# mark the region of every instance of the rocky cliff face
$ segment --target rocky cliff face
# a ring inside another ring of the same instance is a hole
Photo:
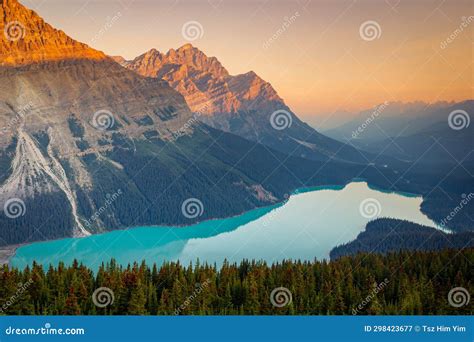
[[[165,54],[153,49],[131,61],[124,61],[117,57],[117,61],[128,68],[144,76],[161,78],[167,81],[172,87],[180,92],[185,98],[192,111],[208,116],[213,116],[217,114],[236,113],[241,110],[249,110],[267,105],[274,101],[279,103],[280,107],[286,107],[270,84],[264,81],[253,72],[232,77],[215,57],[208,57],[201,51],[190,44],[187,44],[176,50],[172,49]]]
[[[12,65],[16,66],[21,65],[47,61],[84,58],[98,60],[102,60],[106,58],[104,54],[72,39],[63,32],[54,28],[48,24],[32,10],[30,10],[19,4],[17,0],[0,0],[0,31],[3,33],[0,40],[0,65]]]
[[[140,67],[146,75],[161,60],[164,68],[159,68],[159,78],[144,77],[121,66],[102,53],[92,49],[48,25],[36,14],[14,0],[2,0],[1,4],[0,21],[2,25],[0,68],[0,230],[0,245],[85,235],[115,229],[144,225],[166,225],[189,224],[200,220],[234,215],[253,208],[274,203],[296,187],[314,183],[308,171],[299,174],[300,170],[318,170],[322,166],[286,156],[241,138],[197,123],[183,96],[168,85],[173,76],[181,87],[195,87],[211,99],[216,109],[236,111],[246,107],[248,101],[259,96],[264,89],[275,97],[270,88],[252,74],[231,78],[217,60],[190,53],[189,46],[164,56],[152,54]],[[198,216],[184,215],[182,205],[186,199],[196,199],[203,205]],[[330,183],[348,180],[342,174],[332,171]],[[178,80],[179,72],[186,74],[198,73],[201,77]],[[12,23],[25,30],[18,32],[6,27]],[[214,95],[222,91],[222,100],[216,101]],[[294,173],[300,175],[295,177],[287,171],[296,166]],[[238,93],[232,101],[225,98]],[[317,183],[323,179],[319,173]]]
[[[134,139],[145,139],[149,135],[166,140],[175,130],[180,130],[192,115],[181,95],[168,86],[166,82],[142,77],[121,67],[104,54],[70,38],[63,32],[52,27],[34,12],[26,8],[15,0],[3,0],[0,4],[0,115],[0,172],[0,205],[5,211],[10,199],[21,199],[23,203],[32,200],[51,202],[63,201],[70,208],[60,215],[72,218],[65,223],[70,225],[67,231],[55,232],[52,237],[68,235],[87,235],[81,210],[88,207],[93,211],[97,204],[85,194],[97,186],[90,168],[84,158],[93,158],[121,168],[106,155],[118,147],[127,150],[134,149]],[[3,222],[4,234],[0,238],[11,242],[15,228],[10,225],[22,223],[10,221]],[[36,234],[30,228],[23,238]]]
[[[187,44],[176,50],[172,49],[165,54],[153,49],[131,61],[125,61],[119,57],[115,58],[121,65],[141,75],[165,80],[173,88],[182,94],[191,110],[198,115],[199,120],[214,127],[266,145],[274,149],[294,155],[316,160],[343,159],[354,161],[362,161],[359,154],[353,149],[322,135],[300,120],[285,103],[272,86],[252,71],[242,75],[232,76],[215,57],[209,57],[191,44]]]

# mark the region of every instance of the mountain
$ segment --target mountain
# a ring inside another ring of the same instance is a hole
[[[372,144],[367,144],[366,149],[375,153],[382,153],[396,157],[403,160],[422,162],[434,164],[441,163],[474,162],[474,138],[474,126],[470,125],[463,129],[458,131],[451,128],[447,121],[435,123],[429,126],[407,136],[403,136],[385,139]]]
[[[247,210],[281,201],[297,187],[325,184],[344,184],[363,172],[372,173],[375,180],[378,172],[372,167],[328,161],[313,161],[291,156],[197,122],[182,95],[161,79],[141,76],[135,72],[122,67],[104,54],[76,41],[46,23],[35,13],[14,0],[2,0],[0,7],[0,31],[11,33],[1,35],[0,86],[0,206],[0,244],[5,245],[83,235],[137,226],[190,224],[200,220],[236,215]],[[224,73],[218,62],[210,62],[201,66],[209,73]]]
[[[401,160],[434,163],[452,162],[464,160],[474,160],[474,155],[470,154],[474,147],[474,142],[472,138],[474,131],[474,125],[469,124],[470,118],[468,113],[474,113],[474,99],[458,103],[450,104],[444,102],[433,105],[428,105],[420,102],[411,104],[391,103],[387,105],[381,105],[372,111],[365,111],[359,114],[358,118],[338,128],[324,133],[344,141],[349,141],[357,147],[375,154],[391,156]],[[460,129],[455,129],[457,119],[459,125],[465,125]]]
[[[393,102],[386,102],[378,105],[373,108],[365,110],[356,115],[353,119],[335,128],[324,130],[323,133],[328,136],[343,142],[349,141],[356,146],[361,146],[363,147],[372,142],[384,140],[389,137],[408,136],[441,121],[447,122],[448,118],[450,112],[457,109],[469,110],[472,106],[473,101],[466,101],[458,103],[450,102],[440,102],[429,104],[420,101],[411,103]]]
[[[84,58],[92,60],[102,60],[106,58],[105,54],[90,48],[85,44],[76,41],[70,38],[63,32],[54,28],[48,24],[33,11],[27,10],[15,0],[1,0],[0,13],[0,17],[4,19],[2,23],[2,38],[0,42],[0,66],[11,65],[15,66],[47,61],[60,60],[62,61],[71,59]]]
[[[238,135],[252,141],[255,141],[282,152],[315,160],[325,160],[332,159],[352,161],[365,163],[367,161],[354,148],[329,138],[319,133],[298,118],[285,103],[272,86],[252,71],[242,75],[232,76],[215,57],[209,57],[191,44],[187,44],[177,49],[171,49],[166,54],[153,49],[130,61],[126,61],[120,57],[115,57],[116,61],[125,67],[143,76],[159,78],[168,82],[170,86],[182,94],[190,108],[199,120],[215,128]]]

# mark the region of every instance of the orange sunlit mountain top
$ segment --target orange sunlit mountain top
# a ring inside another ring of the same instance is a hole
[[[75,59],[83,58],[92,59],[101,59],[106,58],[105,54],[89,47],[85,44],[76,41],[67,36],[64,32],[53,28],[34,12],[19,4],[17,0],[3,0],[0,6],[0,29],[3,34],[0,37],[0,65],[12,65],[16,66],[45,61]]]

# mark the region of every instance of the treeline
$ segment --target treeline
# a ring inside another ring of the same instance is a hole
[[[0,246],[4,246],[23,243],[26,241],[30,242],[42,240],[49,240],[63,238],[72,236],[73,232],[74,222],[71,212],[70,204],[65,194],[58,191],[59,192],[41,193],[37,193],[34,198],[27,198],[23,196],[19,196],[24,204],[16,208],[12,205],[9,209],[5,209],[3,204],[0,208]],[[7,210],[19,210],[11,212],[16,215],[13,218],[6,215]]]
[[[474,293],[472,266],[474,259],[474,248],[460,251],[450,250],[435,252],[400,252],[386,255],[360,254],[353,257],[343,257],[333,262],[294,262],[290,261],[269,265],[262,262],[244,261],[237,265],[225,262],[219,269],[214,266],[200,264],[184,266],[179,263],[167,263],[160,267],[135,264],[122,268],[113,261],[106,265],[102,265],[96,273],[77,262],[68,267],[61,265],[44,269],[38,264],[20,271],[4,265],[0,278],[0,297],[1,313],[9,315],[221,315],[349,315],[356,313],[362,315],[393,315],[397,314],[416,315],[446,314],[450,315],[474,313],[472,301],[459,307],[451,306],[447,296],[453,288],[463,287],[468,293]]]
[[[335,247],[330,253],[331,260],[337,259],[342,256],[353,255],[363,252],[366,253],[384,253],[395,252],[401,250],[434,251],[449,248],[453,248],[460,249],[468,247],[474,247],[474,232],[464,232],[453,234],[448,234],[434,228],[420,225],[409,221],[395,219],[381,218],[370,222],[366,225],[366,229],[358,235],[356,239],[346,244]]]

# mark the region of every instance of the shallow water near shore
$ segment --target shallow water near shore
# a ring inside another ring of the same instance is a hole
[[[70,264],[76,259],[96,271],[101,263],[106,263],[112,258],[122,265],[144,260],[151,264],[155,263],[159,265],[166,261],[179,261],[183,264],[197,261],[220,264],[226,259],[231,262],[239,262],[243,259],[265,260],[269,263],[290,259],[312,260],[317,259],[328,259],[331,249],[341,244],[354,240],[368,222],[378,217],[387,217],[401,219],[436,228],[436,224],[420,211],[422,198],[411,195],[385,192],[370,188],[365,182],[353,182],[344,187],[340,186],[318,187],[296,191],[285,203],[250,211],[236,217],[206,221],[201,223],[184,227],[141,227],[82,238],[74,238],[36,243],[18,248],[15,255],[9,260],[12,266],[21,268],[36,262],[45,266],[61,263]]]

